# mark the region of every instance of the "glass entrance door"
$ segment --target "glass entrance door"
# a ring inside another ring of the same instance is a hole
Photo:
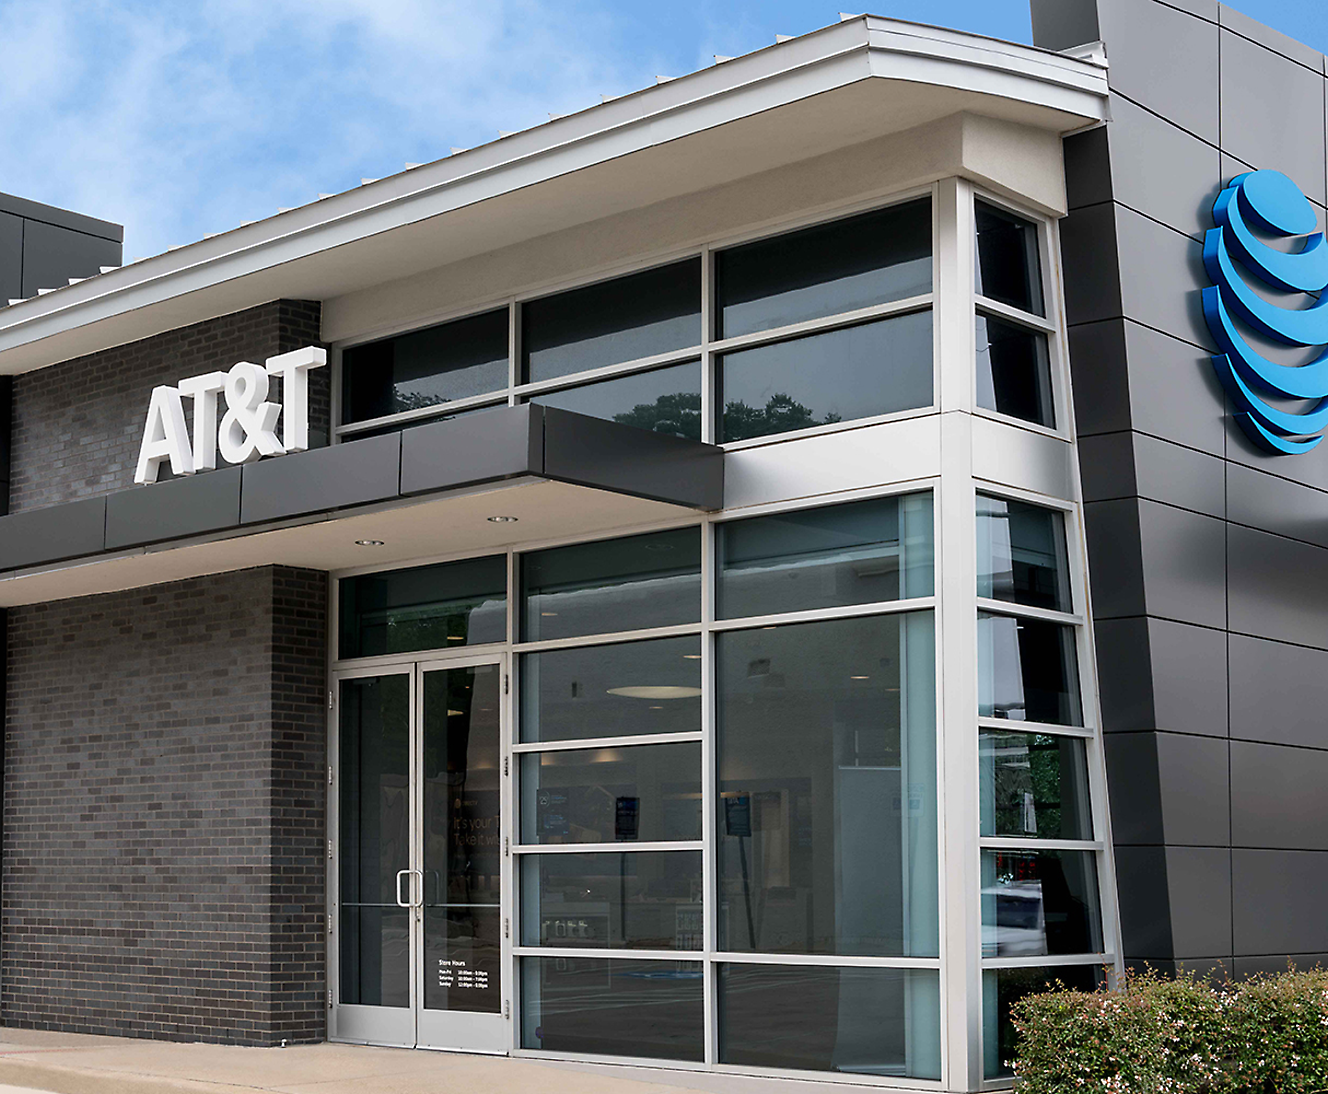
[[[338,966],[333,1036],[344,1041],[504,1053],[511,1041],[505,1012],[504,947],[508,944],[501,905],[507,862],[503,852],[503,664],[491,659],[426,662],[339,679],[336,787],[338,839],[333,848],[338,897],[334,928]]]

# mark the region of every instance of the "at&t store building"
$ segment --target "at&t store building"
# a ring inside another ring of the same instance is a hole
[[[1090,987],[1129,964],[1255,972],[1328,956],[1328,479],[1324,216],[1327,195],[1324,57],[1210,0],[1033,0],[1035,47],[865,15],[123,267],[114,226],[0,199],[0,250],[15,300],[0,312],[8,514],[0,518],[0,604],[7,608],[0,1019],[6,1025],[252,1045],[331,1040],[677,1069],[671,1081],[705,1090],[848,1086],[964,1092],[1009,1085],[1010,1001],[1053,980]]]

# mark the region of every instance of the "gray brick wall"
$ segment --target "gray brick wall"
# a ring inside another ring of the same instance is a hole
[[[327,582],[324,573],[268,566],[130,591],[10,609],[4,782],[3,911],[0,921],[0,1024],[154,1038],[263,1045],[325,1037],[324,890]]]
[[[240,359],[260,362],[270,356],[320,342],[321,306],[318,302],[279,300],[27,373],[14,379],[10,479],[10,512],[19,512],[83,498],[97,497],[131,487],[152,387],[213,370],[225,370]],[[312,444],[327,436],[330,417],[330,369],[324,368],[310,373],[310,427]]]

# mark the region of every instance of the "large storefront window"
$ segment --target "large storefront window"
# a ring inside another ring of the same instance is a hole
[[[934,209],[929,194],[825,223],[776,234],[508,305],[496,310],[344,349],[342,356],[342,410],[337,439],[350,440],[429,419],[448,418],[511,401],[555,407],[640,428],[716,443],[739,442],[930,408],[934,401],[933,265]]]
[[[976,504],[979,804],[984,1071],[988,1080],[1009,1076],[1015,1034],[1010,1022],[1010,1007],[1017,998],[1057,981],[1090,989],[1101,979],[1102,958],[1108,946],[1102,913],[1102,844],[1097,841],[1091,804],[1089,749],[1095,746],[1081,690],[1079,660],[1083,640],[1083,618],[1077,615],[1067,547],[1065,513],[1023,501],[978,494]],[[1032,280],[1013,276],[1032,246],[1015,223],[998,231],[1001,254],[981,276],[1005,286],[1005,294],[1029,306]],[[1059,963],[1048,968],[1038,959],[1055,958]]]

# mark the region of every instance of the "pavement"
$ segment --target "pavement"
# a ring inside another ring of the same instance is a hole
[[[335,1044],[264,1048],[171,1042],[0,1028],[0,1094],[349,1094],[695,1094],[825,1094],[825,1084],[637,1067],[624,1067]],[[864,1094],[890,1094],[886,1087],[854,1085],[846,1089]]]

